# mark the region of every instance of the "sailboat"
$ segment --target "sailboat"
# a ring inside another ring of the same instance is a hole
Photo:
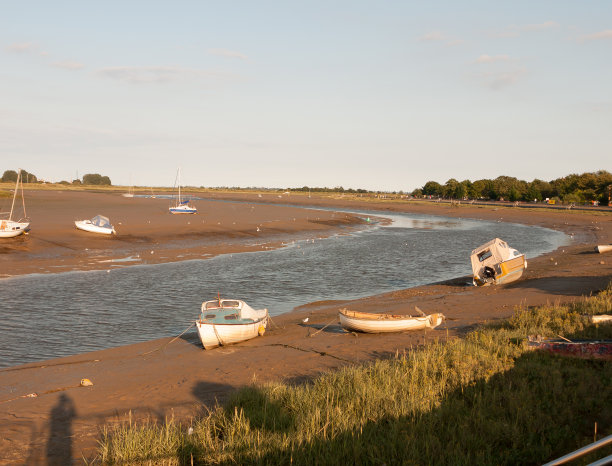
[[[127,193],[123,193],[122,196],[124,197],[133,198],[134,196],[134,188],[132,184],[132,180],[130,175],[130,185]]]
[[[21,174],[21,170],[19,168],[10,213],[8,219],[0,219],[0,238],[9,238],[18,236],[28,231],[30,223],[26,213],[25,204],[25,200],[23,194],[23,184]],[[21,187],[22,198],[23,202],[23,209],[24,217],[18,221],[13,221],[13,215],[15,208],[15,203],[19,187]]]
[[[189,204],[189,200],[183,201],[181,197],[180,172],[180,167],[177,172],[178,196],[177,201],[174,206],[169,207],[169,212],[172,214],[193,214],[197,213],[197,209],[193,206]]]

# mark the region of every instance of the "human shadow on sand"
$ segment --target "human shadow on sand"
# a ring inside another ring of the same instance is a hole
[[[77,414],[73,401],[67,394],[62,393],[59,397],[57,404],[52,409],[50,414],[49,433],[49,438],[47,443],[46,456],[48,465],[65,465],[72,464],[72,423]]]

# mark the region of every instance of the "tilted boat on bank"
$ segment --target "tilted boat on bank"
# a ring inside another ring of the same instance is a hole
[[[347,330],[368,333],[400,332],[410,330],[433,329],[442,323],[445,318],[443,314],[436,313],[431,315],[415,316],[398,315],[353,311],[346,309],[339,309],[339,317],[341,326]]]
[[[211,349],[216,347],[248,340],[264,334],[268,321],[268,309],[255,310],[242,300],[217,298],[219,299],[202,302],[201,313],[196,325],[200,339],[205,349]]]
[[[596,247],[596,251],[601,254],[605,253],[612,252],[612,245],[599,245]]]
[[[116,234],[114,227],[110,223],[109,219],[106,216],[98,215],[90,220],[79,220],[75,221],[76,228],[85,231],[101,234],[111,235],[112,234]]]
[[[8,219],[0,219],[0,238],[12,238],[26,233],[29,229],[30,223],[26,213],[25,204],[25,200],[23,194],[23,183],[21,175],[21,170],[19,169],[17,174],[17,178],[10,211]],[[18,221],[13,220],[13,216],[15,209],[15,201],[20,187],[21,191],[23,206],[23,213],[24,217]]]
[[[505,284],[518,280],[522,275],[527,266],[526,256],[515,249],[508,246],[506,242],[498,238],[496,238],[488,242],[473,250],[471,254],[471,261],[474,285],[481,286],[492,284]]]

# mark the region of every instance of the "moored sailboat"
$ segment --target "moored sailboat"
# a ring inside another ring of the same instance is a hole
[[[23,195],[23,183],[21,175],[21,169],[18,169],[17,178],[10,211],[8,219],[0,219],[0,238],[12,238],[26,233],[29,229],[30,222],[27,217],[25,205],[25,199]],[[13,216],[15,209],[15,202],[19,188],[21,188],[21,192],[23,205],[23,211],[24,217],[17,221],[13,220]]]
[[[180,167],[177,172],[178,196],[176,203],[173,206],[169,207],[169,212],[172,214],[193,214],[197,213],[196,207],[189,204],[189,200],[182,200],[181,194],[180,175]]]

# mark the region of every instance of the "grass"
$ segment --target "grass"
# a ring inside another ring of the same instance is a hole
[[[569,338],[612,338],[612,325],[591,326],[585,316],[612,312],[612,287],[598,295],[570,305],[552,305],[532,309],[518,308],[510,320],[471,332],[466,338],[439,343],[360,366],[349,366],[323,375],[306,384],[295,386],[280,383],[254,384],[237,391],[226,404],[213,408],[187,423],[170,418],[162,425],[150,421],[130,422],[103,429],[98,458],[106,464],[343,464],[536,464],[558,457],[593,441],[595,422],[598,426],[598,438],[612,433],[612,362],[567,358],[528,350],[524,342],[526,335],[561,336]],[[586,461],[612,453],[609,448]]]

